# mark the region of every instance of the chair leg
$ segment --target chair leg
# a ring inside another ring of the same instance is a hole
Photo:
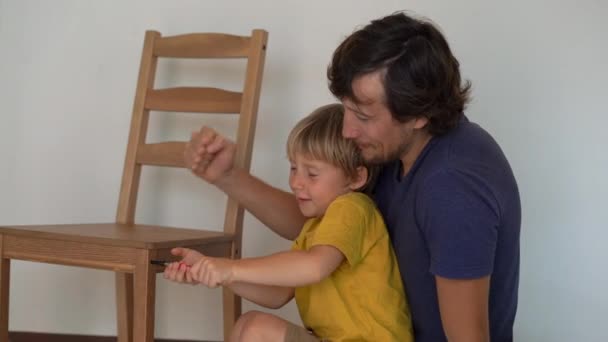
[[[133,342],[154,342],[155,297],[156,273],[151,264],[150,265],[151,253],[147,250],[138,250],[137,262],[134,273],[134,307]]]
[[[223,311],[224,333],[224,341],[227,340],[238,318],[240,317],[242,309],[242,301],[240,297],[235,295],[232,291],[227,288],[223,288]]]
[[[116,296],[117,318],[117,328],[118,342],[132,342],[133,340],[133,274],[116,272]]]
[[[3,257],[3,235],[0,235],[0,342],[8,342],[8,324],[9,302],[10,271],[10,259]]]

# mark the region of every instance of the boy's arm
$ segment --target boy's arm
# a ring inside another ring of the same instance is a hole
[[[204,257],[191,267],[189,272],[195,280],[209,287],[216,287],[222,285],[229,285],[234,282],[243,282],[264,285],[295,287],[317,283],[331,274],[345,259],[344,255],[335,247],[327,245],[313,246],[309,251],[286,251],[263,257],[236,260],[219,258]]]
[[[234,280],[260,284],[297,287],[317,283],[333,273],[344,260],[344,255],[337,248],[327,245],[318,245],[313,247],[308,251],[300,251],[292,250],[258,258],[244,259],[235,264],[233,274]]]
[[[295,289],[292,287],[287,287],[263,285],[239,282],[234,282],[228,286],[235,294],[257,304],[268,308],[277,309],[283,306],[291,300],[294,296]]]

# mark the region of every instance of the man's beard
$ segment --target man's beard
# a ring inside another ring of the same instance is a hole
[[[362,156],[367,164],[376,166],[380,166],[394,161],[399,160],[411,149],[411,144],[408,140],[408,142],[404,142],[398,146],[394,150],[390,151],[385,155],[381,154],[376,154],[377,149],[369,149],[372,155],[366,155],[365,151],[361,150]]]

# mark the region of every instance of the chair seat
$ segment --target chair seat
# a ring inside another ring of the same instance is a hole
[[[41,239],[80,242],[99,245],[148,249],[154,249],[169,248],[178,246],[201,245],[212,243],[230,242],[233,236],[224,233],[205,230],[188,229],[135,224],[99,223],[93,224],[34,225],[0,226],[0,234]]]

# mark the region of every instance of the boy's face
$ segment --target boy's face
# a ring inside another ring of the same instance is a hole
[[[289,181],[291,188],[297,199],[298,204],[301,211],[306,217],[318,217],[323,215],[331,202],[339,196],[352,191],[351,187],[353,184],[341,169],[323,161],[311,159],[296,153],[295,159],[290,161],[291,165]]]

